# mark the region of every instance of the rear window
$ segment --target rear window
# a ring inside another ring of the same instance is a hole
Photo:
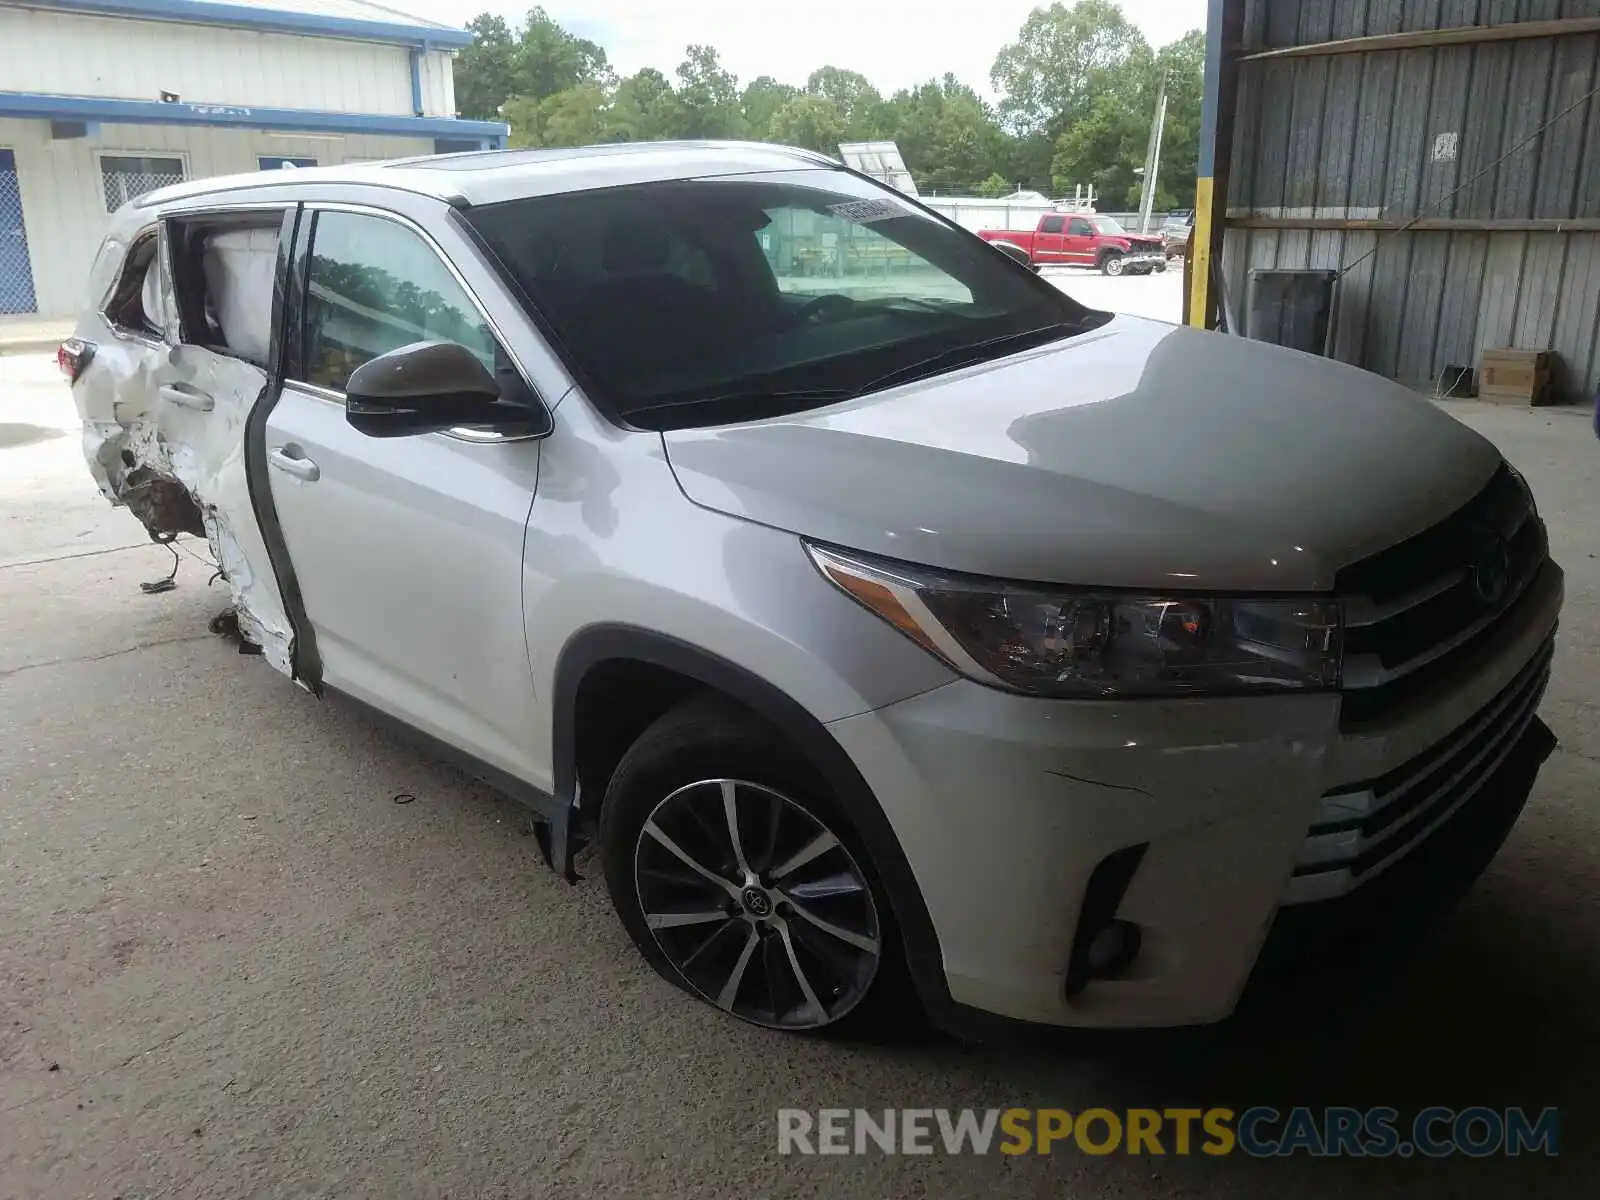
[[[866,391],[886,375],[902,377],[930,358],[957,367],[985,355],[984,345],[1017,335],[1064,337],[1103,318],[994,252],[987,244],[915,207],[899,194],[842,172],[812,170],[658,183],[522,199],[474,208],[464,213],[602,405],[622,419],[651,429],[720,423],[812,407]]]

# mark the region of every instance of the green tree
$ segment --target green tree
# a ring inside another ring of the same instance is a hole
[[[1095,96],[1103,92],[1141,49],[1148,55],[1148,45],[1114,0],[1079,0],[1071,5],[1058,2],[1034,10],[1026,20],[1016,41],[1001,49],[991,69],[990,82],[1002,98],[998,112],[1009,129],[1021,136],[1046,132],[1056,138],[1070,122],[1085,115]]]
[[[799,89],[791,85],[780,83],[770,76],[763,75],[750,82],[741,93],[740,106],[748,137],[758,140],[783,140],[772,132],[772,123],[775,116],[789,101],[801,94]]]
[[[721,65],[717,52],[713,47],[693,43],[686,50],[686,57],[676,70],[679,80],[678,95],[685,112],[684,136],[694,138],[738,138],[745,134],[745,122],[740,109],[737,79]]]
[[[839,143],[845,140],[845,119],[832,100],[809,94],[799,94],[789,100],[773,116],[769,129],[772,140],[813,150],[837,157]]]
[[[1132,102],[1142,89],[1127,89],[1131,96],[1108,91],[1098,94],[1089,105],[1089,112],[1069,125],[1058,141],[1051,166],[1053,187],[1060,194],[1078,185],[1092,185],[1097,192],[1099,207],[1121,210],[1137,207],[1140,179],[1152,113],[1147,113]]]
[[[512,94],[543,99],[587,82],[609,83],[611,74],[605,50],[592,41],[576,37],[549,17],[543,8],[537,7],[530,11],[520,32],[513,54]]]
[[[895,139],[920,188],[934,191],[969,191],[1005,166],[1008,142],[992,111],[973,90],[948,73],[941,79],[896,93],[886,105],[886,135]]]
[[[685,136],[686,112],[670,81],[655,68],[644,68],[619,83],[611,102],[606,141],[641,141],[671,139]]]
[[[1054,186],[1061,191],[1078,184],[1092,184],[1099,193],[1102,208],[1138,209],[1143,193],[1142,171],[1163,77],[1167,86],[1167,113],[1153,203],[1154,211],[1193,206],[1204,67],[1204,36],[1197,30],[1157,53],[1135,52],[1125,70],[1103,84],[1083,116],[1067,124],[1056,142],[1051,167]]]
[[[831,66],[825,66],[812,72],[807,81],[806,93],[832,104],[843,122],[843,140],[872,140],[880,136],[884,121],[884,102],[881,95],[865,76],[857,72]]]
[[[1154,207],[1192,206],[1203,85],[1204,39],[1197,31],[1154,53],[1112,0],[1058,0],[1034,11],[995,61],[990,80],[1003,97],[998,110],[949,74],[884,98],[863,74],[826,64],[811,73],[803,90],[762,75],[742,90],[710,45],[690,45],[673,81],[648,67],[618,82],[600,45],[573,35],[536,7],[516,29],[487,12],[469,23],[476,41],[461,52],[455,68],[458,104],[463,116],[508,119],[516,145],[552,145],[690,137],[746,137],[787,142],[834,154],[840,141],[895,139],[920,186],[931,191],[1005,193],[1017,187],[1051,190],[1092,183],[1108,208],[1137,206],[1145,151],[1160,82],[1167,81],[1168,111]]]
[[[515,39],[503,18],[485,12],[469,22],[466,28],[474,34],[474,42],[460,51],[454,65],[456,105],[460,116],[475,119],[498,119],[500,107],[514,92],[514,67]]]
[[[1194,207],[1204,83],[1205,37],[1203,30],[1195,30],[1157,52],[1155,70],[1166,75],[1168,106],[1166,124],[1162,144],[1155,206],[1157,210]]]
[[[1012,184],[1003,176],[996,171],[983,181],[976,190],[976,194],[981,197],[992,198],[998,198],[1008,195],[1014,190]]]
[[[604,86],[591,80],[544,99],[540,104],[540,115],[543,125],[542,146],[572,146],[587,145],[609,140],[609,96]]]
[[[541,114],[542,99],[525,96],[513,96],[506,100],[500,111],[502,118],[510,124],[509,145],[516,148],[541,146],[545,144],[543,140],[544,120]]]

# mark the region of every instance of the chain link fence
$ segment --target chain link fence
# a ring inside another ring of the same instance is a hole
[[[9,151],[6,162],[0,163],[0,239],[5,239],[5,244],[0,246],[0,314],[25,314],[35,312],[36,302],[22,215],[22,203],[17,172],[9,160]]]

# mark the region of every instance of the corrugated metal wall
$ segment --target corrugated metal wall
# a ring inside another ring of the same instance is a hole
[[[5,8],[0,9],[0,46],[6,47],[0,90],[54,94],[156,100],[162,91],[177,93],[186,102],[308,109],[391,115],[412,115],[409,51],[405,46],[319,37],[302,37],[234,28]],[[421,74],[424,116],[455,116],[451,58],[446,50],[425,54]]]
[[[1229,301],[1243,318],[1249,269],[1279,267],[1349,269],[1340,284],[1333,346],[1337,357],[1415,384],[1433,380],[1447,364],[1475,364],[1483,347],[1553,348],[1560,356],[1554,387],[1570,399],[1595,395],[1600,378],[1600,96],[1585,96],[1600,83],[1600,35],[1589,34],[1240,63],[1228,219],[1264,218],[1285,227],[1227,229],[1222,273]],[[1600,16],[1600,0],[1245,0],[1245,52],[1400,31]],[[1345,220],[1406,221],[1418,215],[1480,221],[1585,220],[1589,228],[1579,232],[1517,229],[1381,232],[1312,227]],[[1538,136],[1539,127],[1570,107],[1571,111]],[[1495,160],[1526,139],[1528,144],[1495,166]]]

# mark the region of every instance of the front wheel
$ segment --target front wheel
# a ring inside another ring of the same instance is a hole
[[[747,1022],[774,1029],[811,1032],[857,1024],[893,1006],[904,967],[886,900],[857,838],[822,781],[776,734],[740,711],[709,700],[690,701],[655,722],[626,753],[607,789],[600,824],[600,851],[608,890],[626,929],[645,958],[671,983]]]
[[[1115,277],[1123,275],[1125,266],[1122,256],[1118,254],[1108,254],[1102,259],[1101,270],[1105,275]]]

